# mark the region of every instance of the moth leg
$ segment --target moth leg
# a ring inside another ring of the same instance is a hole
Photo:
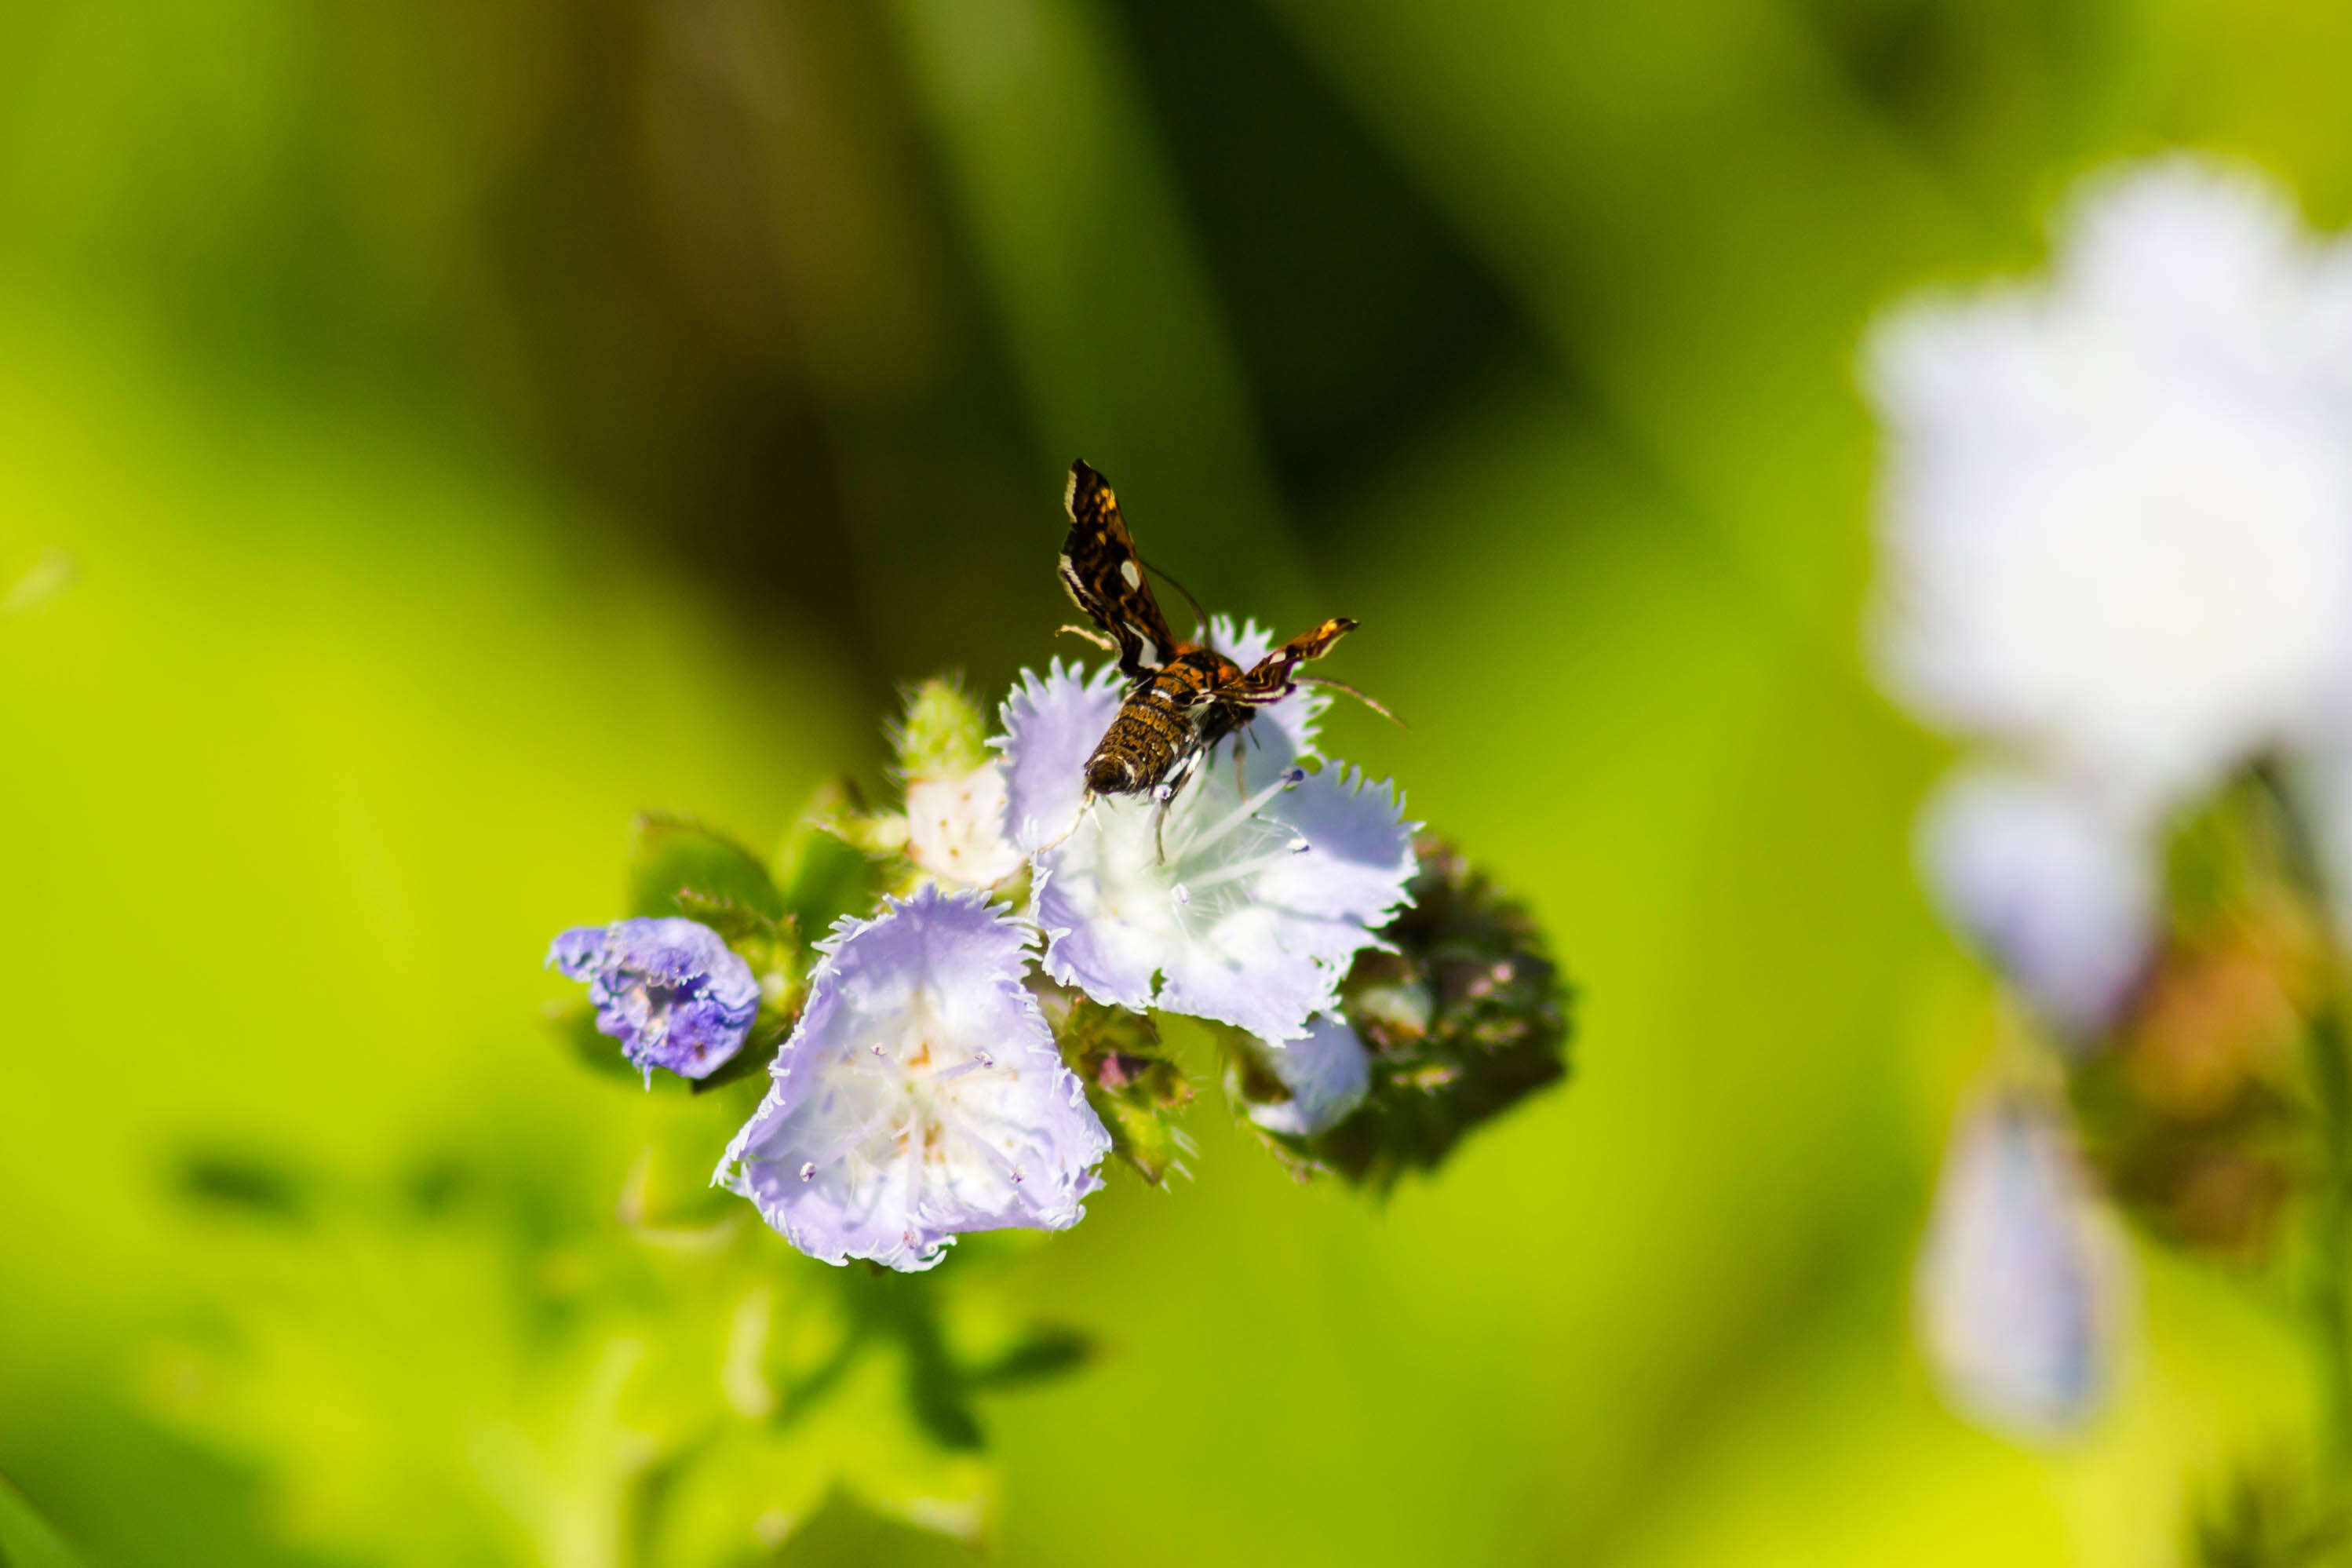
[[[1098,798],[1089,788],[1084,793],[1079,808],[1067,827],[1047,843],[1040,846],[1033,854],[1043,854],[1057,847],[1075,833]]]
[[[1200,767],[1206,752],[1195,748],[1187,752],[1151,792],[1155,803],[1154,824],[1155,864],[1166,864],[1164,846],[1164,824],[1174,799]]]
[[[1075,625],[1065,625],[1057,628],[1057,633],[1075,636],[1107,652],[1118,652],[1118,645],[1114,639],[1094,629]]]

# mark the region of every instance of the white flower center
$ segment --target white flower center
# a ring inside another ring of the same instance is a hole
[[[1007,788],[1002,766],[992,762],[961,777],[911,780],[907,788],[908,853],[919,867],[941,880],[957,886],[989,887],[1018,871],[1024,857],[1005,837]]]
[[[1023,1123],[1005,1111],[1004,1098],[1020,1082],[1020,1069],[969,1044],[969,1032],[954,1028],[933,988],[919,985],[898,1006],[860,1018],[868,1027],[855,1029],[823,1067],[824,1083],[805,1107],[806,1132],[791,1136],[791,1145],[805,1155],[795,1173],[803,1183],[830,1178],[870,1199],[892,1174],[918,1188],[936,1183],[951,1191],[1025,1180],[1019,1158]]]
[[[1205,935],[1253,903],[1251,881],[1307,848],[1307,843],[1291,826],[1259,816],[1260,809],[1305,775],[1297,769],[1285,769],[1244,797],[1237,772],[1228,761],[1208,763],[1166,807],[1147,796],[1101,797],[1068,844],[1055,874],[1088,909],[1089,917],[1126,926],[1139,936],[1173,946]]]

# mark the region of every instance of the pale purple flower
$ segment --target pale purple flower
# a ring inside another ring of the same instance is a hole
[[[1947,1160],[1918,1269],[1916,1303],[1924,1349],[1945,1396],[1960,1414],[1990,1429],[2030,1441],[2066,1436],[2089,1418],[2112,1381],[2119,1337],[2126,1260],[2113,1227],[2095,1204],[2059,1122],[2042,1110],[1995,1097],[1972,1108],[1958,1123]]]
[[[1005,733],[990,742],[1002,752],[1007,789],[1006,822],[1011,837],[1024,852],[1032,854],[1064,835],[1075,821],[1085,797],[1084,763],[1117,716],[1126,691],[1116,665],[1106,665],[1087,678],[1081,664],[1066,667],[1057,658],[1043,679],[1025,668],[1000,712]]]
[[[717,932],[691,920],[641,918],[566,931],[552,942],[546,963],[569,978],[586,982],[599,1031],[620,1041],[625,1058],[649,1077],[656,1066],[693,1079],[705,1077],[736,1055],[751,1028],[761,998],[761,988],[746,962],[731,951]]]
[[[1336,987],[1355,952],[1378,943],[1374,931],[1402,902],[1414,867],[1409,826],[1392,790],[1336,763],[1307,771],[1314,700],[1304,691],[1263,713],[1203,764],[1166,805],[1147,796],[1100,797],[1080,816],[1083,763],[1118,708],[1117,682],[1056,667],[1044,682],[1028,676],[1005,706],[1003,740],[1016,840],[1033,847],[1034,915],[1047,933],[1046,972],[1104,1003],[1201,1016],[1235,1025],[1275,1045],[1302,1037],[1313,1014],[1336,1010]]]
[[[1271,1131],[1302,1137],[1313,1136],[1338,1123],[1362,1103],[1370,1086],[1370,1058],[1352,1028],[1336,1016],[1316,1017],[1303,1036],[1281,1045],[1261,1046],[1261,1059],[1292,1094],[1287,1101],[1251,1105],[1248,1113],[1252,1121]]]
[[[1008,796],[1005,816],[1010,837],[1026,853],[1055,841],[1074,823],[1085,795],[1084,763],[1118,715],[1126,687],[1115,665],[1104,665],[1088,679],[1079,664],[1066,668],[1056,658],[1043,679],[1026,669],[1000,711],[1005,732],[991,742],[1003,753]],[[1287,698],[1258,712],[1250,728],[1262,740],[1270,729],[1282,731],[1288,757],[1313,756],[1316,725],[1330,699],[1304,685]],[[1206,642],[1246,670],[1276,647],[1275,637],[1251,621],[1237,628],[1229,616],[1217,616],[1209,622]]]
[[[2065,786],[2026,773],[1973,768],[1952,777],[1921,815],[1918,850],[1925,879],[1944,913],[2071,1043],[2098,1035],[2130,995],[2147,965],[2158,922],[2158,847],[2151,834]]]
[[[2287,194],[2250,171],[2176,156],[2093,180],[2065,213],[2049,277],[1906,305],[1875,329],[1864,354],[1864,385],[1885,433],[1877,640],[1891,687],[1930,721],[1995,740],[2050,772],[2157,810],[2180,803],[2266,748],[2301,746],[2341,731],[2352,695],[2352,250],[2306,233]]]
[[[1003,1228],[1065,1229],[1077,1223],[1111,1142],[1022,981],[1029,962],[1024,928],[975,892],[946,894],[928,886],[868,921],[844,921],[824,944],[803,1015],[772,1066],[773,1082],[760,1108],[731,1142],[713,1180],[751,1199],[766,1221],[804,1253],[833,1264],[863,1258],[905,1271],[931,1268],[958,1233]]]

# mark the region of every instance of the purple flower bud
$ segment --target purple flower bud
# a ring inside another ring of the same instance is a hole
[[[546,963],[571,979],[585,981],[599,1031],[620,1041],[626,1059],[649,1076],[656,1066],[691,1079],[704,1078],[732,1058],[744,1043],[758,1010],[761,991],[748,964],[711,929],[684,918],[641,918],[566,931],[551,945]]]
[[[2051,1116],[2027,1105],[1994,1099],[1964,1115],[1948,1152],[1917,1275],[1916,1310],[1925,1349],[1947,1397],[1960,1413],[1991,1429],[2028,1440],[2061,1437],[2080,1427],[2108,1387],[2116,1353],[2125,1256],[2089,1194],[2063,1130]]]
[[[1923,814],[1919,831],[1920,855],[1932,894],[1945,913],[2072,1044],[2098,1036],[2130,995],[2147,964],[2158,921],[2158,851],[2147,834],[2079,794],[2032,775],[1979,768],[1960,773],[1945,784]]]

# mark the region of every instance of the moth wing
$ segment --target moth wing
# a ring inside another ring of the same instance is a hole
[[[1294,686],[1293,672],[1299,663],[1320,658],[1359,623],[1347,617],[1333,617],[1271,651],[1242,676],[1232,690],[1223,693],[1228,700],[1252,705],[1267,705],[1289,694]]]
[[[1080,460],[1072,465],[1064,500],[1072,523],[1059,562],[1060,578],[1076,605],[1118,643],[1119,669],[1131,680],[1144,678],[1161,668],[1177,644],[1147,583],[1143,565],[1111,488],[1100,474]]]

